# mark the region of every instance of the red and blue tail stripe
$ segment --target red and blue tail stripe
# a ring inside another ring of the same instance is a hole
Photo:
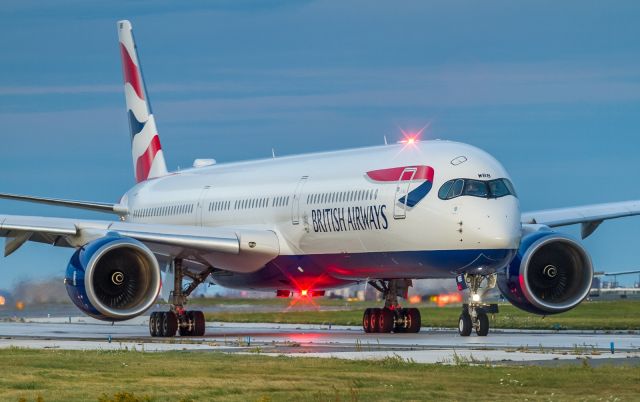
[[[132,145],[132,154],[134,165],[136,182],[140,182],[148,179],[165,175],[167,171],[163,153],[155,122],[147,96],[136,48],[129,21],[118,21],[118,29],[123,70],[125,95],[128,112],[128,116]]]

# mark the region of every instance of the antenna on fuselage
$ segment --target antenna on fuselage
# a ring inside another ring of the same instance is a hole
[[[272,158],[275,159],[276,158],[275,153],[275,151],[273,147],[272,150]]]
[[[387,145],[388,145],[388,143],[386,135],[383,135],[384,140],[384,144]]]

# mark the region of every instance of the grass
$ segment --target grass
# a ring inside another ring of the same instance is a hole
[[[508,304],[500,304],[500,313],[491,318],[491,324],[493,328],[536,329],[570,329],[593,330],[640,330],[640,324],[640,301],[620,301],[602,302],[584,302],[574,309],[568,312],[544,317],[524,312]],[[218,312],[205,314],[208,321],[236,322],[262,322],[310,324],[360,325],[365,304],[358,301],[357,308],[347,305],[346,309],[333,311],[286,311],[286,304],[282,304],[283,312]],[[460,306],[449,306],[444,308],[428,307],[420,307],[423,326],[432,327],[457,327],[457,323],[460,312]]]
[[[289,401],[466,400],[636,400],[640,392],[640,368],[629,366],[605,366],[594,368],[589,365],[566,365],[555,367],[503,367],[475,366],[464,363],[449,366],[416,364],[398,357],[391,357],[377,361],[352,361],[333,359],[278,357],[184,352],[149,353],[126,351],[87,351],[27,350],[16,348],[0,350],[0,360],[6,368],[0,377],[0,399],[9,401],[28,400],[59,401],[82,401],[113,400],[188,401],[211,400],[240,401]]]

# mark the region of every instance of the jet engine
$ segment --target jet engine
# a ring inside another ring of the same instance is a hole
[[[130,319],[142,314],[154,304],[161,286],[161,272],[156,258],[149,248],[135,239],[116,236],[107,236],[89,243],[77,250],[72,257],[66,270],[65,283],[68,294],[76,306],[87,314],[97,319],[108,321],[118,321]]]
[[[570,310],[580,303],[589,293],[593,277],[593,269],[590,257],[581,245],[569,237],[552,231],[538,231],[523,237],[517,255],[506,269],[498,272],[497,284],[503,296],[514,305],[522,310],[541,315],[546,315],[560,313]]]

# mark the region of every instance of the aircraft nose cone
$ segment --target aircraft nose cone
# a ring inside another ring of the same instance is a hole
[[[520,223],[512,216],[496,216],[486,225],[482,231],[481,238],[484,242],[486,248],[491,248],[514,249],[518,248],[520,237]]]
[[[511,202],[500,202],[500,200],[485,200],[489,203],[499,201],[496,204],[477,212],[468,218],[464,225],[466,234],[469,235],[468,240],[475,243],[477,247],[488,249],[518,249],[521,233],[520,215],[517,203]]]

